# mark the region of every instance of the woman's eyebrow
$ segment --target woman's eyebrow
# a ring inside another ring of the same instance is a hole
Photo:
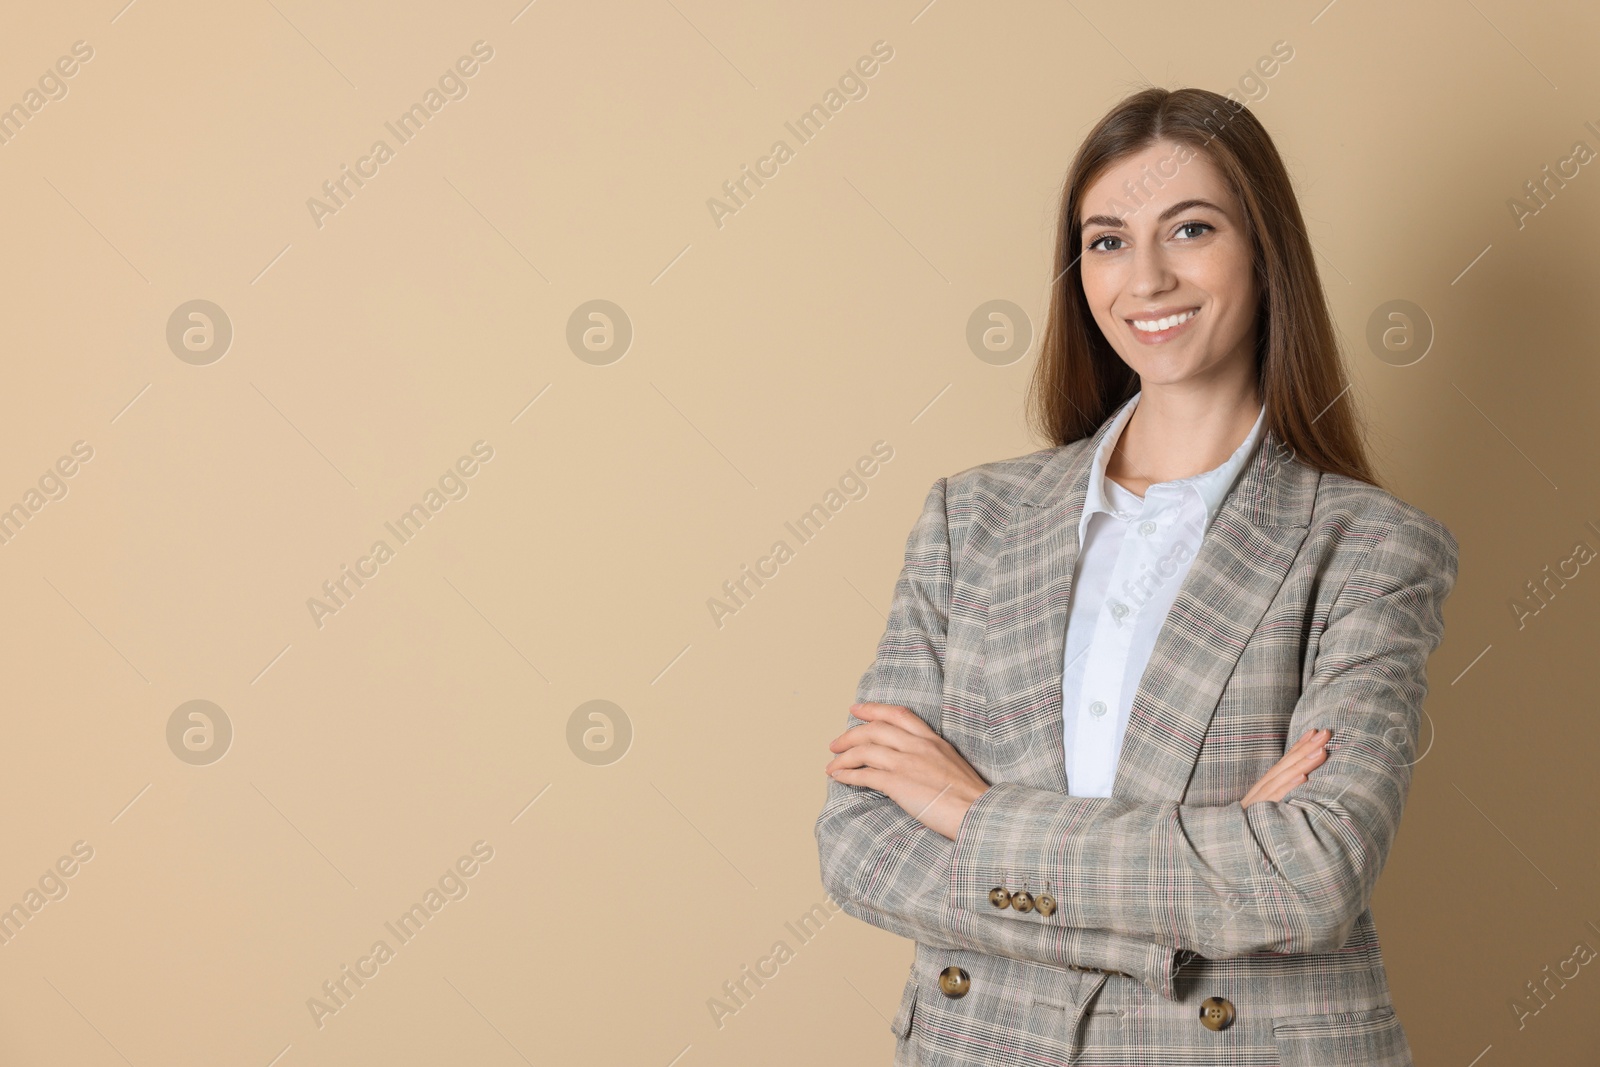
[[[1207,208],[1227,217],[1227,213],[1221,208],[1207,200],[1196,198],[1191,198],[1174,204],[1165,209],[1157,218],[1158,223],[1164,222],[1172,216],[1197,208]],[[1123,218],[1107,215],[1094,215],[1084,219],[1080,228],[1086,229],[1092,226],[1120,227],[1123,223]]]

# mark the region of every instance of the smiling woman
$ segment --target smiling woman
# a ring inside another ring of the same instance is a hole
[[[1396,834],[1417,758],[1427,660],[1443,636],[1442,605],[1455,584],[1458,545],[1443,524],[1382,488],[1370,471],[1304,222],[1277,149],[1249,109],[1207,90],[1149,88],[1122,101],[1094,127],[1072,163],[1063,192],[1049,312],[1029,409],[1050,446],[937,479],[909,536],[886,627],[827,764],[828,797],[815,826],[824,885],[848,914],[918,942],[894,1030],[897,1064],[1130,1063],[1410,1066],[1409,1042],[1393,1007],[1369,900]]]

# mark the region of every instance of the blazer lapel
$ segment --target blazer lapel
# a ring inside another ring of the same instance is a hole
[[[1136,690],[1114,780],[1113,795],[1131,801],[1182,801],[1214,709],[1242,651],[1278,590],[1306,534],[1319,473],[1295,459],[1268,426],[1208,530],[1159,633],[1147,668]],[[1093,455],[1111,426],[1109,417],[1086,444],[1061,446],[1020,494],[998,555],[985,622],[984,672],[989,732],[996,770],[1007,780],[1068,792],[1063,750],[1062,669],[1072,584],[1079,550],[1077,534]]]

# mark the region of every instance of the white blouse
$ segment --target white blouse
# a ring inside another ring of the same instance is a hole
[[[1106,464],[1141,394],[1136,394],[1121,407],[1093,459],[1079,531],[1079,546],[1066,635],[1062,684],[1065,757],[1070,796],[1110,797],[1133,698],[1165,618],[1210,524],[1252,452],[1263,428],[1264,407],[1246,438],[1222,465],[1191,477],[1150,485],[1142,498],[1105,476]]]

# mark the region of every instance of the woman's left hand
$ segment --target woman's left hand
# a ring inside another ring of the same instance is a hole
[[[861,702],[849,710],[865,723],[847,730],[830,744],[829,749],[837,754],[824,770],[840,783],[879,790],[925,826],[954,841],[964,814],[989,785],[944,738],[931,729],[918,715],[903,706]]]

